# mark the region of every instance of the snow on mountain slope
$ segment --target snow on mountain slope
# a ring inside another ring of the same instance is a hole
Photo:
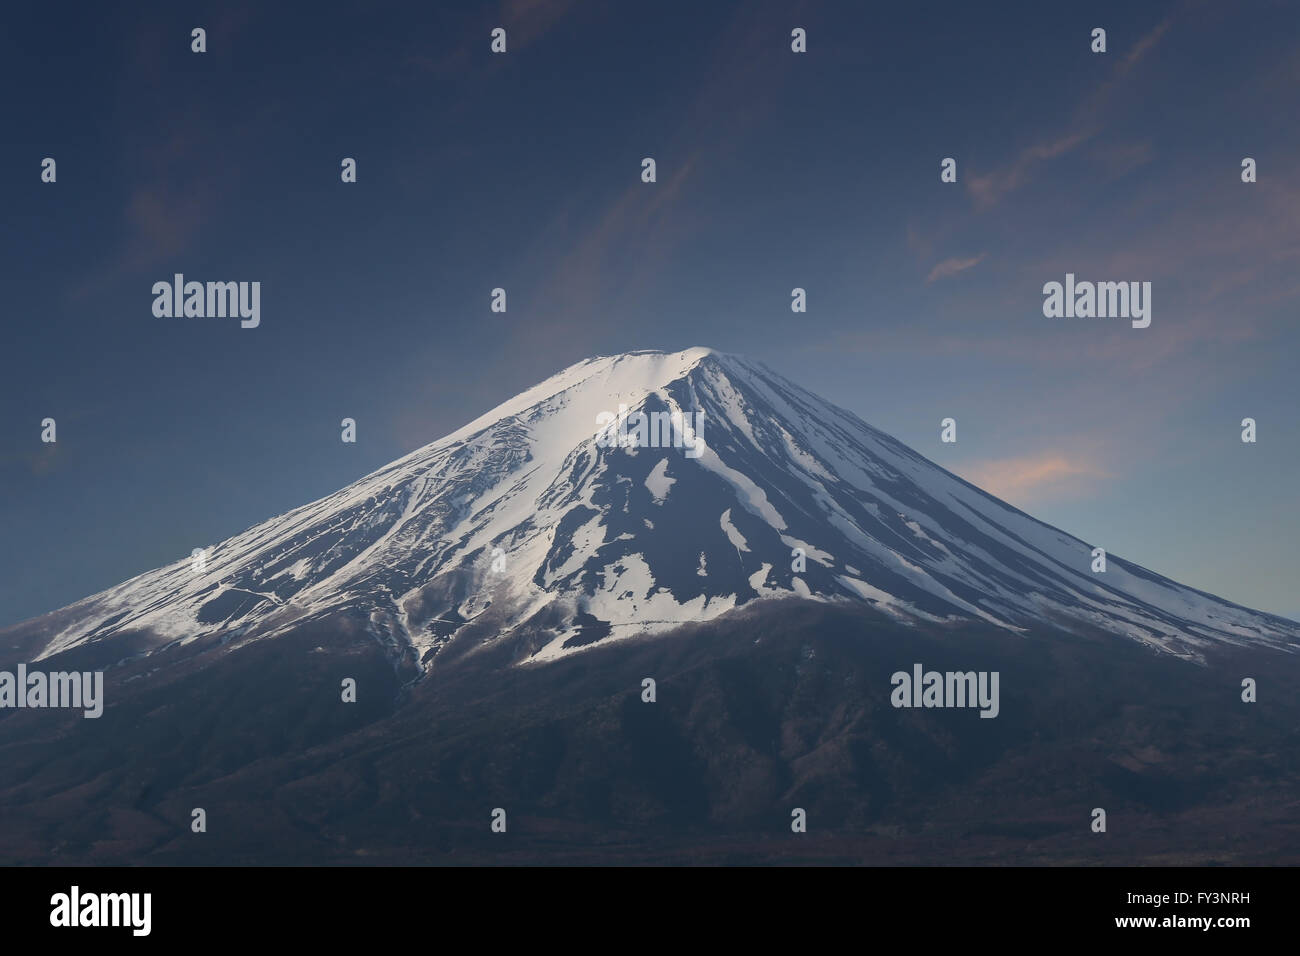
[[[441,439],[316,502],[255,526],[210,549],[206,571],[195,573],[188,557],[57,611],[58,627],[40,657],[126,631],[150,633],[159,645],[214,636],[236,642],[269,637],[305,622],[346,614],[388,645],[427,661],[471,622],[491,622],[489,641],[516,639],[519,661],[543,661],[619,638],[710,619],[748,602],[775,596],[862,602],[908,624],[975,620],[1006,629],[1096,627],[1190,658],[1214,641],[1300,647],[1300,624],[1230,604],[1109,555],[1105,573],[1090,571],[1092,547],[989,496],[840,409],[747,359],[699,348],[674,353],[640,352],[579,362]],[[670,425],[651,440],[605,448],[597,432],[623,405]]]

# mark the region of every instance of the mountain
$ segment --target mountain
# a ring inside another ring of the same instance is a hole
[[[863,603],[902,623],[939,625],[978,620],[1017,633],[1036,627],[1099,628],[1182,657],[1196,658],[1213,643],[1297,646],[1300,629],[1293,621],[1246,609],[1176,583],[1110,554],[1103,573],[1092,572],[1093,547],[988,495],[856,418],[753,361],[697,347],[677,353],[639,352],[578,362],[465,426],[325,498],[270,520],[208,549],[205,571],[195,573],[189,557],[74,604],[46,621],[34,659],[129,634],[145,636],[136,653],[218,637],[224,645],[271,638],[308,623],[344,617],[368,631],[395,656],[428,665],[449,645],[508,642],[514,663],[549,661],[599,644],[716,618],[749,602],[783,597]],[[640,413],[659,428],[637,430]]]
[[[445,437],[332,494],[210,547],[200,571],[189,558],[0,633],[0,670],[103,671],[102,717],[52,708],[0,708],[0,864],[609,863],[1300,863],[1300,698],[1300,625],[1184,587],[1112,555],[1093,573],[1093,546],[1019,512],[757,363],[700,348],[674,353],[641,352],[580,362]],[[1000,676],[998,707],[897,707],[893,676],[919,669]],[[507,832],[490,829],[497,809],[509,815]],[[1093,829],[1095,808],[1107,811],[1108,831]],[[791,831],[793,812],[806,814],[807,832]],[[200,807],[208,828],[191,828]]]

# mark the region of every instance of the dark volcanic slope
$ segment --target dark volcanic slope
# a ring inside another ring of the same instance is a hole
[[[1287,690],[1299,676],[1294,655],[1238,648],[1202,667],[1103,636],[1012,636],[991,627],[930,634],[867,612],[797,602],[777,603],[670,636],[627,642],[542,667],[504,668],[489,655],[461,660],[405,690],[375,642],[326,626],[225,654],[217,646],[197,658],[175,652],[121,667],[115,679],[113,719],[50,721],[50,713],[12,712],[0,720],[1,807],[0,860],[25,863],[564,862],[1299,862],[1298,792],[1300,708]],[[890,674],[918,662],[938,670],[999,670],[1000,715],[989,721],[973,710],[895,709],[889,705]],[[338,688],[345,675],[359,680],[358,704],[341,705]],[[1260,679],[1260,704],[1239,699],[1243,676]],[[508,833],[490,833],[490,814],[498,806],[507,810]],[[189,832],[193,807],[208,811],[208,833]],[[1107,809],[1108,833],[1090,832],[1092,808]],[[809,814],[806,835],[788,829],[795,806]],[[644,677],[657,681],[657,702],[641,701]]]

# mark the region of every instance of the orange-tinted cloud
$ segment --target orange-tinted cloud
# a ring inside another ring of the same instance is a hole
[[[1077,497],[1086,495],[1094,489],[1098,481],[1112,476],[1094,462],[1071,452],[1047,451],[1027,456],[973,462],[955,469],[962,477],[986,491],[1013,504],[1048,498]]]

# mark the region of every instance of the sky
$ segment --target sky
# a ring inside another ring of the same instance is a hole
[[[276,5],[186,2],[7,6],[0,41],[3,89],[0,369],[0,627],[58,608],[338,489],[583,358],[632,350],[707,346],[757,359],[1036,517],[1169,577],[1244,605],[1300,619],[1300,423],[1300,131],[1300,20],[1288,2],[939,4],[509,1],[488,3]],[[261,325],[244,330],[237,319],[155,317],[152,286],[178,273],[194,280],[261,282]],[[1043,286],[1070,273],[1082,280],[1151,282],[1151,321],[1045,317]],[[339,441],[343,417],[357,421],[357,443]],[[806,289],[807,313],[791,313],[792,288]],[[341,182],[342,158],[357,160],[357,182]],[[940,181],[943,158],[957,160],[957,182]],[[945,417],[957,420],[957,442],[939,441]],[[1240,441],[1244,417],[1257,420],[1257,442]],[[206,53],[191,52],[192,28],[206,29]],[[1256,160],[1257,182],[1242,183],[1242,158]],[[489,310],[496,287],[507,289],[507,312]],[[641,182],[643,157],[656,159],[656,182]],[[807,53],[791,51],[793,28],[806,30]],[[57,442],[41,442],[43,418],[56,420]],[[506,29],[507,52],[490,51],[495,27]],[[56,159],[56,182],[41,182],[43,158]],[[1106,29],[1106,53],[1091,52],[1095,27]]]

